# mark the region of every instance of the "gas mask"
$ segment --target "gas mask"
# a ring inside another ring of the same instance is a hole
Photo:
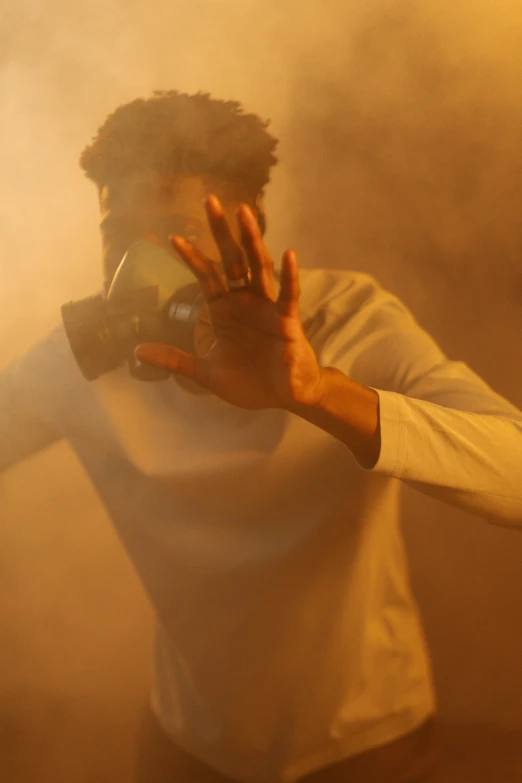
[[[192,272],[160,246],[145,240],[139,240],[130,247],[121,261],[106,297],[97,295],[63,305],[61,311],[65,331],[75,358],[85,378],[91,381],[125,364],[134,378],[151,381],[167,379],[170,372],[136,362],[133,349],[140,343],[151,342],[169,344],[188,352],[206,355],[212,347],[214,338],[203,294]]]

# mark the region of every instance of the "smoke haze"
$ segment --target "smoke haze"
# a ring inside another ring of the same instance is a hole
[[[187,0],[166,4],[153,0],[79,3],[4,0],[0,20],[0,299],[1,367],[57,323],[61,302],[90,295],[101,284],[96,192],[77,167],[78,155],[114,107],[157,90],[208,91],[215,97],[240,100],[247,110],[272,119],[270,131],[280,139],[278,164],[267,192],[268,244],[277,259],[286,247],[296,247],[302,265],[347,267],[367,271],[400,296],[452,357],[462,359],[520,407],[522,267],[522,101],[522,12],[515,0],[367,0],[363,3],[329,0]],[[151,614],[146,600],[94,491],[68,448],[62,444],[1,477],[0,534],[0,728],[2,781],[125,780],[129,770],[129,747],[148,680]],[[405,530],[412,558],[412,573],[433,653],[443,716],[472,738],[477,722],[487,727],[481,745],[495,755],[496,780],[519,780],[522,761],[509,744],[511,733],[522,731],[522,632],[516,621],[520,614],[520,536],[495,529],[408,491]],[[483,750],[461,751],[470,771]]]

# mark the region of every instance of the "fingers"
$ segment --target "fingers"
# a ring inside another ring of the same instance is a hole
[[[180,255],[196,276],[206,300],[210,302],[227,293],[226,285],[214,263],[181,237],[177,235],[173,235],[169,238],[174,248]]]
[[[210,195],[205,201],[206,210],[210,228],[219,250],[226,277],[231,280],[236,280],[245,277],[249,272],[249,265],[244,252],[234,239],[225,217],[223,209],[220,202],[215,195]]]
[[[242,204],[237,212],[238,223],[241,236],[241,246],[236,242],[225,217],[224,211],[219,200],[215,195],[210,194],[204,202],[211,231],[218,247],[227,280],[236,280],[241,279],[250,274],[252,279],[248,289],[275,302],[276,290],[273,262],[264,244],[258,223],[251,210],[246,204]]]
[[[265,246],[257,220],[248,205],[242,203],[237,211],[237,215],[241,238],[241,246],[236,242],[228,224],[219,199],[214,195],[209,195],[205,201],[209,224],[220,253],[222,264],[227,280],[239,280],[250,274],[251,280],[248,290],[276,302],[276,287],[273,262]],[[227,293],[229,287],[219,273],[218,266],[178,235],[170,238],[174,247],[197,277],[207,301],[211,301]],[[281,313],[298,313],[299,286],[297,260],[293,251],[287,251],[283,263],[281,287],[278,299],[278,307]]]
[[[281,271],[280,288],[277,304],[278,310],[281,315],[292,317],[299,317],[299,304],[300,290],[298,265],[296,255],[293,250],[287,250],[283,256]]]
[[[141,344],[134,350],[135,358],[140,362],[151,365],[188,378],[194,381],[204,388],[210,390],[209,386],[207,362],[203,359],[175,348],[169,345],[155,344]]]
[[[250,288],[260,295],[275,301],[276,291],[273,262],[264,244],[259,226],[250,208],[243,203],[237,211],[238,222],[241,234],[241,240],[252,275],[252,283]]]

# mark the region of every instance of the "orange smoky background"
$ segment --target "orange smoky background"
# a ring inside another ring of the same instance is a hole
[[[216,97],[239,99],[248,110],[272,119],[271,132],[280,138],[279,159],[267,196],[268,244],[276,259],[288,245],[296,248],[303,266],[342,266],[369,272],[400,296],[451,357],[462,359],[517,405],[521,406],[522,238],[522,99],[522,7],[513,0],[369,0],[363,3],[328,0],[181,0],[167,4],[149,0],[81,3],[3,0],[0,36],[0,295],[1,367],[58,322],[60,303],[90,295],[101,279],[96,195],[76,165],[79,153],[115,106],[158,90],[209,91]],[[146,696],[149,673],[151,614],[147,600],[91,484],[67,446],[60,444],[0,478],[0,780],[8,782],[127,780],[138,712]],[[522,539],[405,490],[405,527],[414,585],[424,616],[434,662],[442,715],[448,727],[447,751],[461,782],[493,758],[499,781],[519,780],[522,756],[514,737],[522,730],[522,627],[520,623]]]

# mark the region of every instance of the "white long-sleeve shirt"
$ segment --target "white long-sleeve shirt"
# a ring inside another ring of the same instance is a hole
[[[280,411],[245,412],[211,396],[193,396],[173,379],[159,383],[138,382],[123,368],[89,384],[81,378],[60,328],[0,375],[0,467],[6,467],[60,438],[67,438],[95,485],[158,613],[153,708],[166,731],[182,748],[229,776],[250,783],[292,781],[319,768],[393,740],[417,728],[436,708],[430,663],[418,611],[410,589],[407,564],[399,526],[401,481],[496,524],[522,528],[522,413],[497,394],[464,364],[447,359],[400,301],[365,274],[330,270],[303,270],[301,310],[305,328],[323,366],[334,366],[379,393],[382,448],[374,469],[363,470],[342,443],[302,419]]]

